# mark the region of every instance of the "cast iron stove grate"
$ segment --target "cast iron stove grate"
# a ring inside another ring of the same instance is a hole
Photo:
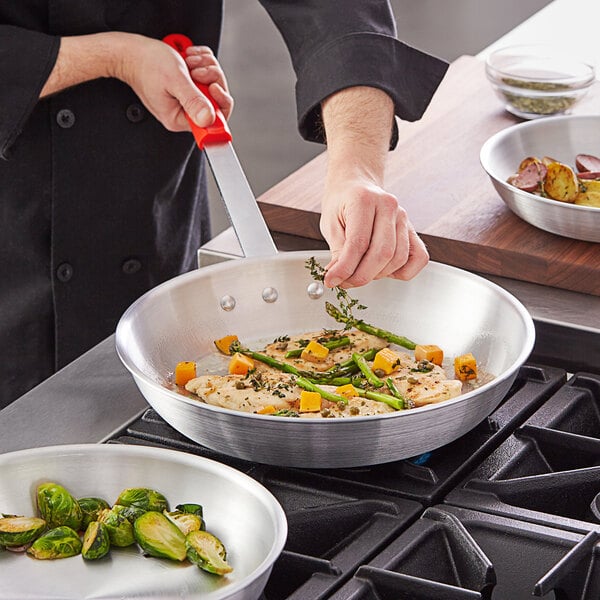
[[[534,523],[547,524],[567,530],[583,533],[593,530],[600,532],[600,375],[580,373],[575,375],[546,402],[452,492],[446,498],[446,502]]]
[[[327,470],[301,470],[256,464],[224,456],[192,442],[171,428],[151,409],[110,442],[165,446],[227,463],[260,481],[278,498],[288,517],[289,535],[285,550],[275,564],[262,600],[429,600],[446,599],[518,600],[554,594],[555,600],[596,600],[600,599],[599,524],[589,512],[577,509],[560,517],[550,511],[528,519],[531,509],[499,511],[493,495],[480,487],[495,480],[487,475],[521,469],[529,473],[537,461],[567,467],[568,476],[585,483],[585,503],[599,480],[586,478],[587,473],[597,474],[600,427],[596,391],[600,376],[579,373],[567,383],[567,373],[560,369],[530,364],[523,366],[512,388],[498,409],[470,433],[425,457],[367,468]],[[548,448],[544,459],[526,458],[522,440],[537,434],[529,448]],[[557,445],[556,435],[567,442]]]

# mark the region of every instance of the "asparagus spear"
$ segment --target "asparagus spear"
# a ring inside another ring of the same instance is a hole
[[[374,387],[379,388],[383,386],[384,382],[378,377],[374,373],[366,361],[363,355],[357,353],[353,353],[352,358],[360,370],[364,375],[368,383]]]
[[[330,303],[325,302],[326,312],[338,322],[346,324],[347,328],[354,327],[362,331],[411,350],[414,350],[416,343],[403,336],[399,336],[386,330],[378,328],[369,324],[365,323],[361,320],[346,316],[338,309]]]
[[[397,410],[403,410],[405,407],[404,402],[393,396],[384,393],[368,390],[364,390],[357,388],[359,396],[363,397],[377,401],[383,402],[387,404],[393,408]]]
[[[352,358],[349,359],[324,372],[328,374],[333,372],[337,373],[341,372],[345,370],[350,370],[356,373],[356,364]],[[374,348],[369,350],[362,354],[365,360],[373,360],[378,350]]]
[[[403,410],[407,406],[404,398],[395,385],[391,378],[386,378],[386,384],[392,395],[399,400],[402,405]]]
[[[342,385],[352,382],[351,378],[345,376],[341,377],[335,373],[302,371],[290,364],[278,360],[268,355],[253,351],[244,347],[238,342],[234,342],[231,346],[232,352],[239,352],[248,356],[255,360],[262,362],[276,369],[308,380],[315,384],[326,385]]]
[[[350,341],[349,337],[346,336],[339,338],[328,341],[322,343],[322,345],[330,350],[333,350],[350,345]],[[304,348],[299,348],[292,350],[288,351],[284,356],[286,358],[293,358],[300,357]]]
[[[305,390],[319,393],[322,397],[328,400],[335,402],[340,402],[346,404],[348,403],[348,399],[342,396],[334,394],[322,389],[306,378],[302,377],[298,377],[296,381],[297,385]]]
[[[281,362],[274,358],[265,354],[253,351],[247,348],[242,347],[239,342],[233,342],[230,349],[234,352],[238,352],[249,356],[253,359],[266,364],[278,370],[298,376],[306,375],[310,377],[311,374],[297,369],[296,367],[287,363]]]
[[[404,410],[404,402],[390,395],[379,392],[364,390],[357,388],[359,396],[385,403],[397,410]],[[299,377],[296,381],[297,385],[309,391],[318,392],[323,398],[335,402],[349,403],[347,398],[330,393],[320,388],[305,378]]]

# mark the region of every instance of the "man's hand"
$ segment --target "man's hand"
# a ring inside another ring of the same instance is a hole
[[[406,280],[411,279],[427,264],[429,257],[426,248],[409,221],[406,212],[398,203],[396,197],[386,192],[378,185],[364,177],[347,178],[338,184],[329,183],[322,205],[321,230],[331,249],[332,259],[326,267],[327,271],[325,282],[329,287],[340,286],[345,288],[361,286],[374,279],[389,277]]]
[[[190,130],[185,113],[200,127],[206,127],[212,124],[215,117],[214,108],[208,99],[199,91],[194,82],[208,85],[210,92],[227,119],[234,107],[224,74],[212,52],[207,47],[193,47],[188,49],[186,60],[164,42],[139,35],[119,32],[108,32],[83,36],[63,37],[55,66],[42,90],[40,98],[77,84],[102,77],[115,77],[127,83],[139,97],[149,111],[170,131]]]
[[[334,94],[323,103],[323,115],[328,147],[328,166],[326,187],[322,204],[321,231],[330,247],[332,258],[326,269],[325,284],[330,287],[338,286],[346,288],[364,285],[374,279],[389,277],[406,280],[412,278],[427,264],[429,257],[425,246],[416,233],[405,211],[394,196],[383,189],[383,176],[392,128],[393,108],[391,99],[382,90],[356,86]]]
[[[170,131],[184,131],[189,129],[185,113],[200,127],[206,127],[213,123],[215,116],[213,107],[209,100],[199,91],[194,82],[209,85],[209,90],[227,119],[233,107],[233,100],[229,94],[225,76],[211,50],[206,47],[192,47],[187,50],[187,57],[185,62],[176,51],[161,41],[125,33],[124,47],[119,57],[115,71],[116,76],[130,85],[151,113]]]

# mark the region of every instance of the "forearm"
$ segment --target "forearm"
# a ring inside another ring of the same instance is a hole
[[[366,179],[378,185],[382,186],[394,115],[394,107],[391,98],[382,90],[369,87],[352,87],[336,93],[325,100],[322,105],[323,122],[327,141],[328,171],[328,184],[333,179],[344,177],[358,177]]]
[[[410,279],[427,263],[428,254],[396,197],[383,188],[384,174],[392,130],[394,111],[392,100],[380,88],[364,87],[352,87],[332,95],[323,103],[322,111],[327,143],[328,165],[326,185],[321,208],[321,230],[331,249],[332,259],[326,267],[325,286],[353,287],[363,285],[374,279],[385,277]]]
[[[182,131],[189,130],[186,113],[201,127],[209,126],[214,120],[215,116],[212,104],[199,90],[195,82],[209,86],[214,99],[227,117],[232,110],[233,100],[228,93],[225,76],[211,50],[203,47],[193,47],[187,57],[189,66],[174,49],[159,40],[135,34],[120,32],[106,32],[82,36],[63,37],[55,64],[40,94],[42,98],[78,84],[104,77],[117,78],[130,86],[150,112],[170,131]],[[192,80],[191,68],[194,74]]]
[[[116,75],[119,55],[123,51],[129,35],[117,32],[106,32],[96,34],[66,37],[61,38],[60,48],[55,65],[41,91],[40,99],[75,85],[103,77],[111,77]]]

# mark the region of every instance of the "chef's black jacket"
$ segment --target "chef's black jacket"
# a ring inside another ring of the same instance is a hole
[[[189,133],[169,133],[145,108],[129,87],[117,79],[101,79],[81,84],[38,102],[39,94],[56,61],[61,37],[117,30],[159,38],[176,31],[217,52],[222,18],[221,0],[13,0],[0,5],[0,408],[112,333],[123,310],[148,289],[196,266],[196,250],[210,238],[204,162]],[[398,42],[389,5],[385,0],[262,0],[289,48],[297,79],[296,91],[299,129],[304,138],[320,142],[319,102],[337,90],[355,85],[370,85],[387,91],[394,101],[398,117],[414,121],[421,116],[448,65]]]

